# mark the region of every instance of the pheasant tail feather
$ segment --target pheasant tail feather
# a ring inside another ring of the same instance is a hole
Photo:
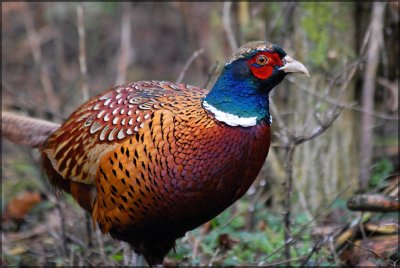
[[[52,133],[60,126],[58,124],[43,120],[22,116],[7,112],[2,112],[2,136],[11,141],[15,143],[31,147],[33,148],[42,146],[50,135]]]

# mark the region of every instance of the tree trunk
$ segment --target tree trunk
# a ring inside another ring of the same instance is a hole
[[[381,45],[384,13],[386,3],[374,2],[372,8],[370,34],[367,52],[367,57],[363,81],[362,98],[362,106],[364,111],[373,111],[375,86],[378,65],[379,63],[379,46]],[[372,114],[368,113],[363,113],[362,116],[361,139],[360,147],[361,161],[359,183],[359,189],[364,190],[367,188],[370,176],[370,171],[373,149],[373,129],[374,119]]]

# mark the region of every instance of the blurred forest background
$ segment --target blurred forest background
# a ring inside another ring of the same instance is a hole
[[[210,89],[224,64],[235,48],[249,41],[266,40],[280,45],[287,53],[306,65],[312,77],[290,76],[272,92],[273,136],[272,147],[261,173],[244,198],[209,223],[190,232],[178,242],[176,252],[170,252],[165,265],[265,265],[269,264],[316,265],[396,265],[398,258],[398,212],[358,212],[347,210],[346,201],[357,193],[371,193],[392,196],[398,194],[399,145],[398,141],[399,17],[399,2],[320,2],[241,2],[237,3],[169,2],[40,3],[2,2],[2,109],[61,123],[86,99],[118,84],[143,80],[159,80],[178,81]],[[135,264],[135,257],[125,244],[100,235],[87,216],[69,196],[63,194],[57,198],[40,169],[37,152],[2,140],[2,265],[101,265],[114,266]]]

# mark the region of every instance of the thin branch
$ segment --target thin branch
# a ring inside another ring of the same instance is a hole
[[[303,260],[308,257],[307,256],[303,256],[301,257],[287,260],[277,261],[272,263],[262,264],[263,267],[271,267],[269,266],[275,267],[279,265],[285,264],[289,264],[295,261],[299,261]]]
[[[54,88],[51,80],[49,75],[49,71],[46,65],[44,64],[41,49],[41,45],[40,38],[35,27],[33,17],[28,6],[23,9],[23,21],[27,32],[28,38],[33,56],[35,64],[39,68],[40,79],[46,98],[46,102],[52,112],[58,112],[60,109],[60,101],[56,96],[54,92]]]
[[[126,81],[127,70],[131,54],[130,52],[131,44],[131,30],[130,11],[131,3],[127,2],[121,3],[123,9],[122,12],[121,28],[120,45],[120,53],[118,63],[118,69],[116,81],[116,85],[124,84]]]
[[[6,82],[4,77],[1,85],[3,90],[4,90],[17,97],[14,101],[19,103],[13,103],[13,104],[11,108],[21,109],[19,110],[26,109],[30,109],[44,113],[49,114],[54,118],[58,118],[63,121],[66,119],[65,116],[57,112],[49,110],[48,107],[43,107],[39,105],[35,102],[30,99],[25,97],[21,97],[20,92],[21,91],[16,91],[12,89],[11,85],[7,82]],[[20,103],[21,107],[17,104]]]
[[[287,147],[285,151],[285,162],[284,167],[286,171],[286,176],[284,188],[285,188],[285,194],[286,194],[284,202],[284,222],[285,252],[285,256],[288,261],[291,257],[290,248],[291,244],[288,242],[292,240],[291,233],[291,222],[290,218],[291,214],[291,201],[293,189],[292,190],[293,184],[293,161],[295,146],[293,145]]]
[[[399,80],[397,79],[398,80],[392,82],[387,79],[383,77],[378,77],[377,80],[378,84],[380,84],[383,88],[387,89],[390,95],[390,97],[388,97],[389,103],[388,107],[390,112],[394,112],[398,110],[399,102],[399,90],[398,92],[399,84]]]
[[[233,51],[237,50],[238,46],[236,39],[231,26],[230,15],[230,11],[232,4],[232,2],[224,2],[223,7],[223,21],[224,29],[227,35],[228,40],[231,48]]]
[[[101,230],[100,232],[99,228],[95,228],[95,233],[98,244],[100,256],[103,263],[106,265],[108,264],[107,259],[105,253],[104,244],[101,235]]]
[[[340,260],[338,256],[338,254],[335,247],[334,240],[332,236],[330,236],[328,237],[329,247],[330,249],[334,258],[335,264],[339,266],[340,264]]]
[[[212,255],[212,257],[208,264],[208,266],[213,266],[213,262],[214,262],[216,257],[218,254],[220,250],[220,248],[216,248],[218,249],[216,250],[215,251]]]
[[[128,245],[124,242],[120,242],[123,243],[124,247],[123,248],[123,264],[124,266],[128,266],[131,259],[129,256],[132,252],[132,251],[129,245]]]
[[[371,249],[360,246],[357,245],[349,240],[346,241],[346,242],[355,247],[359,248],[368,252],[372,254],[378,258],[383,261],[390,266],[393,266],[393,263],[392,262],[387,260],[372,250]]]
[[[381,119],[399,121],[400,117],[376,111],[368,111],[364,109],[360,106],[356,105],[356,103],[347,103],[339,102],[335,99],[329,96],[324,95],[324,96],[312,90],[310,90],[304,85],[297,83],[296,84],[299,89],[327,103],[331,104],[336,105],[340,108],[347,109],[369,114]],[[294,84],[294,80],[289,77],[288,80]],[[275,114],[274,110],[273,113]],[[273,116],[276,117],[276,115]]]
[[[81,77],[82,91],[82,96],[84,101],[88,100],[89,98],[89,91],[87,81],[88,81],[87,66],[87,62],[85,38],[85,34],[84,13],[84,4],[85,3],[81,2],[77,4],[77,22],[78,26],[79,44],[79,60]]]
[[[62,253],[64,257],[66,256],[67,252],[67,242],[66,227],[64,211],[63,212],[62,201],[61,203],[59,199],[55,204],[55,206],[58,211],[60,218],[61,231],[62,245]]]
[[[88,212],[84,211],[85,222],[87,237],[87,247],[90,248],[93,246],[92,225],[91,215]]]
[[[322,120],[324,121],[319,120],[319,126],[310,133],[306,135],[298,135],[292,138],[294,138],[296,144],[300,144],[313,139],[317,137],[326,131],[333,123],[338,117],[339,116],[342,109],[339,105],[340,101],[351,80],[353,77],[358,67],[359,66],[355,65],[348,76],[346,80],[342,85],[337,102],[332,109],[328,112],[325,114],[328,114],[328,119]]]
[[[287,146],[288,142],[289,142],[288,137],[293,135],[292,131],[289,130],[285,125],[284,121],[281,116],[273,100],[271,98],[269,106],[271,110],[272,114],[274,114],[273,119],[273,121],[277,124],[279,133],[278,136],[281,141],[282,142],[284,147]]]
[[[326,214],[328,211],[338,199],[341,196],[351,187],[352,183],[350,183],[350,184],[336,195],[336,196],[331,202],[325,209],[310,220],[305,224],[303,226],[296,234],[292,236],[292,239],[276,249],[271,253],[264,258],[264,260],[266,260],[271,257],[273,256],[284,248],[286,243],[292,243],[296,242],[296,239],[300,237],[305,230],[315,221],[319,218]],[[259,265],[263,265],[264,262],[260,262]]]
[[[211,71],[208,75],[207,79],[203,87],[205,89],[207,88],[211,80],[211,79],[215,74],[217,70],[219,63],[219,61],[216,61],[214,65],[214,66]]]
[[[325,241],[324,243],[323,239],[319,239],[314,245],[311,251],[303,261],[301,265],[301,267],[305,267],[310,259],[311,259],[312,255],[320,250],[322,246],[327,242]]]
[[[193,53],[188,60],[187,60],[177,78],[176,83],[181,83],[188,69],[193,61],[204,52],[204,48],[200,48],[194,52]]]

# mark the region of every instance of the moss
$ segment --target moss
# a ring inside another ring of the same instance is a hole
[[[310,42],[310,47],[309,51],[310,55],[310,63],[316,66],[321,66],[326,69],[330,68],[328,59],[336,57],[338,55],[349,57],[353,57],[354,55],[353,50],[348,41],[344,40],[346,35],[351,34],[352,25],[348,18],[352,9],[352,3],[317,2],[319,3],[309,2],[301,2],[299,6],[302,16],[300,22],[301,27]]]

